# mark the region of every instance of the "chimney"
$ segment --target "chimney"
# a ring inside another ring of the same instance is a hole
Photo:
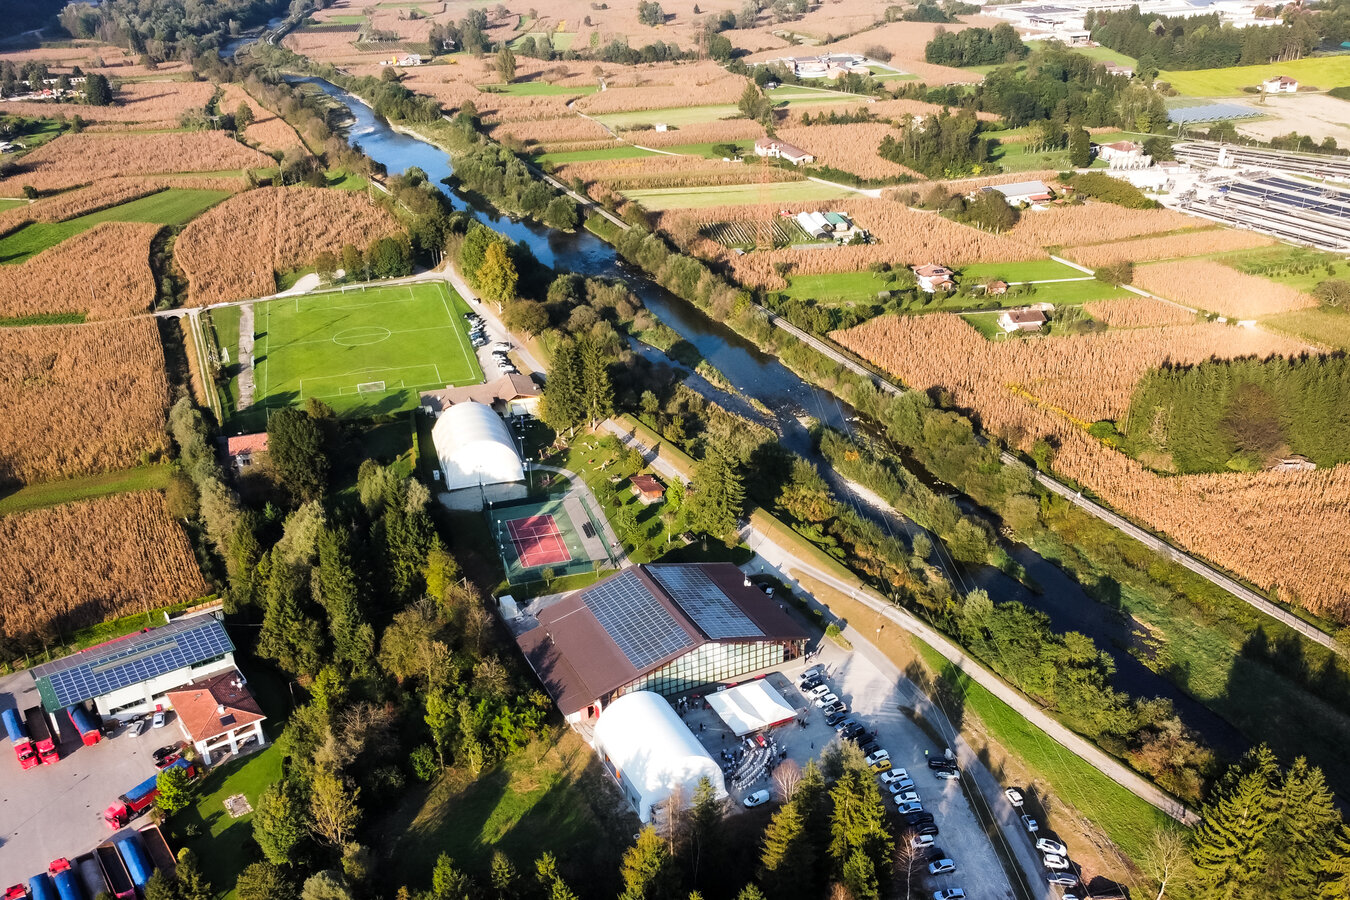
[[[218,704],[217,709],[218,714],[223,715],[226,710],[225,704]]]

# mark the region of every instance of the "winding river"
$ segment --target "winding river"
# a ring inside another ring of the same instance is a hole
[[[745,395],[764,403],[784,446],[814,463],[840,496],[854,500],[861,513],[889,530],[910,532],[918,527],[891,511],[861,502],[813,446],[803,420],[807,416],[842,431],[853,432],[852,412],[832,395],[806,383],[773,357],[620,261],[613,247],[586,230],[566,234],[529,221],[516,220],[475,204],[442,186],[452,205],[531,250],[541,262],[560,271],[621,280],[655,315],[689,342]],[[1086,595],[1072,577],[1027,547],[1017,547],[1012,553],[1042,590],[1037,594],[992,567],[955,573],[957,588],[983,587],[996,602],[1018,600],[1049,615],[1056,630],[1076,630],[1093,638],[1115,660],[1114,686],[1137,696],[1161,696],[1170,699],[1184,722],[1203,735],[1210,745],[1225,755],[1238,756],[1249,744],[1229,723],[1132,656],[1127,649],[1132,641],[1131,622]],[[293,83],[310,83],[350,109],[352,116],[345,138],[393,175],[418,166],[434,184],[443,185],[453,170],[446,152],[415,137],[395,130],[357,97],[319,78],[292,78]]]

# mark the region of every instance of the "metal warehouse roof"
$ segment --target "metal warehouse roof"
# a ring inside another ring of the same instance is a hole
[[[177,670],[193,666],[233,651],[234,647],[221,623],[214,616],[205,615],[184,618],[35,667],[31,672],[45,707],[50,713]]]

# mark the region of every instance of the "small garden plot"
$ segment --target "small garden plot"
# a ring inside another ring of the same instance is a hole
[[[709,222],[701,224],[699,230],[702,235],[726,247],[739,248],[751,248],[761,245],[766,237],[773,246],[787,246],[802,243],[815,242],[819,240],[807,234],[796,220],[776,217],[770,220],[758,221],[745,220],[725,222]]]

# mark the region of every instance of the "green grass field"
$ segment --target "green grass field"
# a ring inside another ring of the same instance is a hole
[[[1074,305],[1096,300],[1105,300],[1131,296],[1130,293],[1114,285],[1092,279],[1093,280],[1042,284],[1036,285],[1034,293],[1029,296],[1023,296],[1008,305],[1018,305],[1031,302],[1049,302],[1057,305]]]
[[[183,224],[229,196],[229,192],[171,188],[133,201],[58,223],[36,222],[14,232],[0,240],[0,263],[17,264],[75,235],[105,222],[140,222],[174,226]]]
[[[734,141],[718,142],[707,142],[684,144],[661,148],[665,151],[678,154],[699,156],[719,159],[723,158],[721,154],[714,154],[712,148],[724,144],[732,144],[737,147],[742,156],[746,156],[752,152],[754,139],[743,139]]]
[[[1160,80],[1170,83],[1181,95],[1206,97],[1242,95],[1244,87],[1253,86],[1269,78],[1280,75],[1295,77],[1303,87],[1310,86],[1325,90],[1350,83],[1350,54],[1337,56],[1313,57],[1281,63],[1188,71],[1166,71],[1159,73]]]
[[[3,211],[28,205],[28,200],[20,198],[0,198],[0,211]]]
[[[855,196],[855,192],[844,188],[808,181],[776,182],[765,185],[755,184],[623,191],[626,197],[640,202],[651,211],[677,208],[697,208],[713,206],[821,200]]]
[[[58,481],[26,485],[0,498],[0,516],[23,512],[132,491],[161,490],[168,484],[170,471],[166,465],[141,467]]]
[[[421,390],[480,383],[483,377],[462,314],[469,309],[461,298],[442,282],[411,285],[388,285],[275,300],[255,306],[255,407],[278,408],[315,396],[342,413],[362,416],[414,408]]]
[[[488,93],[500,93],[518,96],[588,95],[598,90],[598,85],[590,85],[578,87],[570,87],[530,81],[532,82],[515,82],[508,84],[491,84],[478,86],[481,92]]]
[[[975,280],[1000,279],[1010,283],[1043,280],[1091,277],[1085,273],[1052,260],[1032,260],[1012,263],[979,263],[967,265],[960,268],[958,273],[964,281]]]
[[[323,21],[328,24],[339,25],[359,25],[363,23],[366,17],[362,15],[351,14],[353,15],[339,15],[330,17]]]
[[[782,292],[795,299],[815,301],[825,303],[862,303],[875,301],[878,292],[889,289],[889,285],[884,276],[865,271],[791,276],[788,289]]]
[[[536,42],[543,37],[547,37],[555,51],[561,53],[571,49],[577,34],[573,32],[545,32],[533,31],[524,33],[510,42],[510,46],[515,49],[519,49],[520,44],[528,37],[534,38]]]
[[[612,129],[628,128],[640,124],[665,123],[676,127],[699,123],[740,117],[740,111],[734,103],[695,106],[676,107],[615,113],[594,117]],[[790,109],[821,104],[837,104],[863,101],[860,96],[846,93],[793,87],[780,89],[767,93],[768,98],[780,109]]]

